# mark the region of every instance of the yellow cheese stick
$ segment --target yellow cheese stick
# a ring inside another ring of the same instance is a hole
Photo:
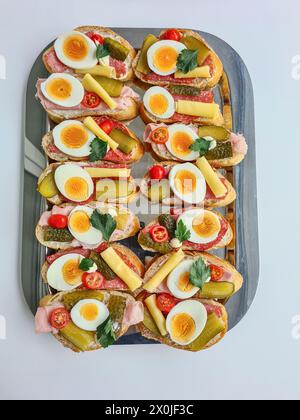
[[[220,110],[218,104],[212,103],[205,103],[192,101],[182,100],[178,100],[176,103],[176,112],[180,113],[180,114],[193,116],[207,118],[212,118],[212,119],[216,117]]]
[[[201,157],[203,158],[198,159],[196,164],[202,173],[207,183],[214,194],[217,198],[224,197],[227,193],[227,189],[209,163],[205,157]]]
[[[177,71],[175,74],[175,78],[208,78],[211,76],[210,73],[210,67],[208,66],[201,66],[203,67],[198,67],[191,71],[187,73],[184,73],[180,71]]]
[[[89,74],[93,76],[102,76],[110,78],[115,78],[116,76],[116,72],[114,68],[113,67],[98,65],[96,65],[96,66],[90,69],[84,69],[76,70],[76,73],[79,74],[85,74],[83,75]]]
[[[102,140],[108,143],[111,148],[111,149],[115,151],[119,146],[119,144],[115,142],[112,138],[101,129],[92,117],[87,117],[84,121],[84,123],[85,127],[89,129],[96,136]]]
[[[128,168],[104,168],[90,167],[86,167],[85,170],[91,177],[92,178],[129,178],[131,174],[131,170]]]
[[[88,92],[92,92],[97,94],[108,106],[111,110],[113,110],[117,108],[117,104],[105,90],[90,74],[86,74],[83,79],[82,82],[83,86]]]
[[[130,269],[124,262],[121,257],[117,254],[113,248],[109,248],[100,254],[104,260],[118,277],[125,282],[129,289],[133,292],[139,288],[140,288],[142,284],[142,280],[140,276]]]
[[[157,302],[156,295],[152,295],[146,299],[145,302],[146,305],[162,336],[166,336],[168,333],[166,327],[166,321],[162,313],[159,309],[157,305]]]
[[[153,293],[168,276],[180,263],[180,262],[184,260],[185,256],[185,255],[181,248],[177,253],[173,254],[169,259],[156,273],[144,286],[145,290],[151,293]]]

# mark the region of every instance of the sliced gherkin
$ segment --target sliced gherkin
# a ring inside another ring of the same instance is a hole
[[[95,334],[91,332],[85,331],[79,328],[72,322],[70,322],[66,327],[61,330],[60,331],[60,335],[75,346],[77,349],[83,352],[88,351],[95,342]]]
[[[205,328],[201,334],[194,342],[189,345],[190,349],[194,351],[199,351],[204,349],[208,343],[216,337],[226,329],[226,327],[225,323],[223,319],[218,317],[216,314],[210,314],[208,317],[207,323],[205,327]]]
[[[44,240],[47,242],[72,242],[73,238],[72,234],[70,233],[68,229],[56,229],[49,226],[47,226],[44,231]]]
[[[71,311],[74,306],[80,301],[86,299],[95,299],[100,301],[101,303],[104,299],[104,296],[102,292],[98,291],[88,290],[80,290],[65,294],[63,297],[63,302],[65,306],[68,311]]]
[[[117,41],[111,38],[106,38],[104,41],[104,45],[109,51],[112,58],[122,61],[125,61],[130,52],[130,50],[126,47]]]
[[[176,222],[172,216],[167,214],[161,214],[158,219],[160,225],[166,228],[172,240],[175,236],[175,234],[177,226]]]
[[[149,233],[145,234],[142,233],[139,238],[139,241],[142,246],[153,249],[158,252],[162,254],[165,254],[171,252],[173,249],[169,243],[170,242],[159,243],[155,242],[151,237]]]

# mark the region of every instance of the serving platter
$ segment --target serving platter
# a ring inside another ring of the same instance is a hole
[[[235,50],[222,40],[211,34],[199,32],[207,41],[223,61],[224,73],[219,86],[215,89],[216,101],[221,105],[225,118],[227,128],[245,135],[249,148],[248,155],[242,164],[235,168],[227,168],[226,175],[237,191],[237,201],[222,212],[230,221],[236,234],[234,242],[224,250],[216,252],[218,256],[228,259],[244,277],[244,287],[226,305],[229,316],[229,329],[234,328],[247,313],[255,297],[259,279],[259,251],[257,201],[256,168],[254,102],[252,84],[247,68]],[[42,61],[42,53],[34,63],[28,79],[25,101],[24,128],[24,154],[21,226],[20,269],[24,295],[31,312],[35,314],[40,299],[50,291],[42,282],[40,276],[40,269],[49,250],[39,245],[34,236],[35,227],[42,212],[47,209],[47,204],[37,191],[37,179],[48,163],[41,146],[41,139],[51,126],[45,112],[35,97],[37,79],[49,76]],[[120,28],[112,29],[129,41],[135,48],[139,48],[147,34],[152,33],[157,36],[162,29]],[[117,345],[132,344],[148,344],[152,342],[131,331],[118,341]],[[140,179],[154,160],[147,153],[141,162],[134,165],[133,176]],[[131,238],[121,242],[136,253],[143,260],[151,254],[144,252],[138,244],[136,238]],[[140,137],[143,138],[144,124],[138,117],[129,127]],[[139,215],[142,224],[146,224],[156,216],[145,211]],[[136,85],[135,90],[142,95],[143,91]]]

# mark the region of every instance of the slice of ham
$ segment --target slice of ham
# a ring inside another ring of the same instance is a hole
[[[40,334],[45,333],[57,333],[58,331],[52,327],[49,321],[49,320],[51,313],[56,309],[63,308],[65,307],[61,304],[51,304],[53,305],[38,308],[35,318],[35,327],[36,333]]]
[[[39,221],[39,225],[43,227],[45,227],[49,226],[49,218],[53,215],[58,215],[69,216],[72,211],[75,208],[71,206],[64,207],[54,206],[52,210],[53,211],[48,211],[43,213]]]
[[[85,250],[81,248],[70,248],[69,250],[58,252],[52,255],[47,257],[47,261],[49,265],[53,264],[56,260],[65,255],[72,254],[77,254],[87,258],[90,256],[90,250]]]
[[[247,145],[245,137],[241,134],[237,134],[231,133],[230,138],[231,144],[232,142],[233,151],[234,153],[239,154],[246,155],[248,151],[248,145]]]
[[[204,303],[204,305],[207,311],[208,315],[210,315],[214,313],[218,318],[222,318],[223,312],[222,313],[222,308],[218,306],[212,304],[208,304]]]
[[[122,61],[110,57],[109,60],[109,65],[115,69],[117,77],[119,78],[126,75],[127,69],[126,63]]]
[[[125,310],[123,322],[125,326],[130,327],[138,324],[144,321],[144,306],[142,302],[131,302],[129,303],[128,303]]]

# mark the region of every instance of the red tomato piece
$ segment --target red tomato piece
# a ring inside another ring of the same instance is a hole
[[[170,29],[166,31],[162,37],[163,40],[171,40],[179,42],[181,40],[182,36],[182,34],[176,29]]]
[[[150,230],[150,234],[153,240],[157,243],[161,243],[165,242],[169,240],[169,234],[166,228],[162,226],[155,226]]]
[[[159,144],[164,144],[168,142],[169,138],[169,132],[167,128],[168,127],[160,127],[153,131],[151,135],[151,139],[154,143]]]
[[[114,123],[110,120],[106,120],[102,122],[99,125],[102,130],[107,134],[109,135],[113,129],[114,127]]]
[[[163,166],[157,165],[156,165],[152,167],[149,172],[150,178],[154,180],[160,180],[165,179],[167,175],[166,172],[166,171]]]
[[[211,281],[216,282],[222,279],[223,275],[224,275],[224,271],[222,267],[219,267],[215,265],[210,265],[211,273]]]
[[[104,42],[104,40],[102,36],[98,34],[92,34],[88,37],[96,44],[103,44]]]
[[[50,323],[52,327],[58,330],[60,330],[64,328],[69,324],[70,320],[70,315],[68,311],[64,308],[58,308],[53,311],[50,316]]]
[[[51,215],[48,221],[50,227],[57,229],[65,229],[68,225],[68,218],[67,216],[56,214],[58,215]]]
[[[95,93],[91,92],[87,92],[84,97],[82,104],[85,108],[89,108],[93,109],[98,107],[100,104],[101,100],[99,96]]]
[[[163,294],[159,294],[157,298],[157,305],[161,312],[165,313],[163,314],[168,314],[176,305],[178,301],[177,299],[169,294],[165,293],[161,293]]]
[[[94,272],[96,273],[84,273],[82,277],[82,281],[83,285],[86,289],[93,290],[98,290],[101,288],[105,281],[105,278],[98,272]]]

